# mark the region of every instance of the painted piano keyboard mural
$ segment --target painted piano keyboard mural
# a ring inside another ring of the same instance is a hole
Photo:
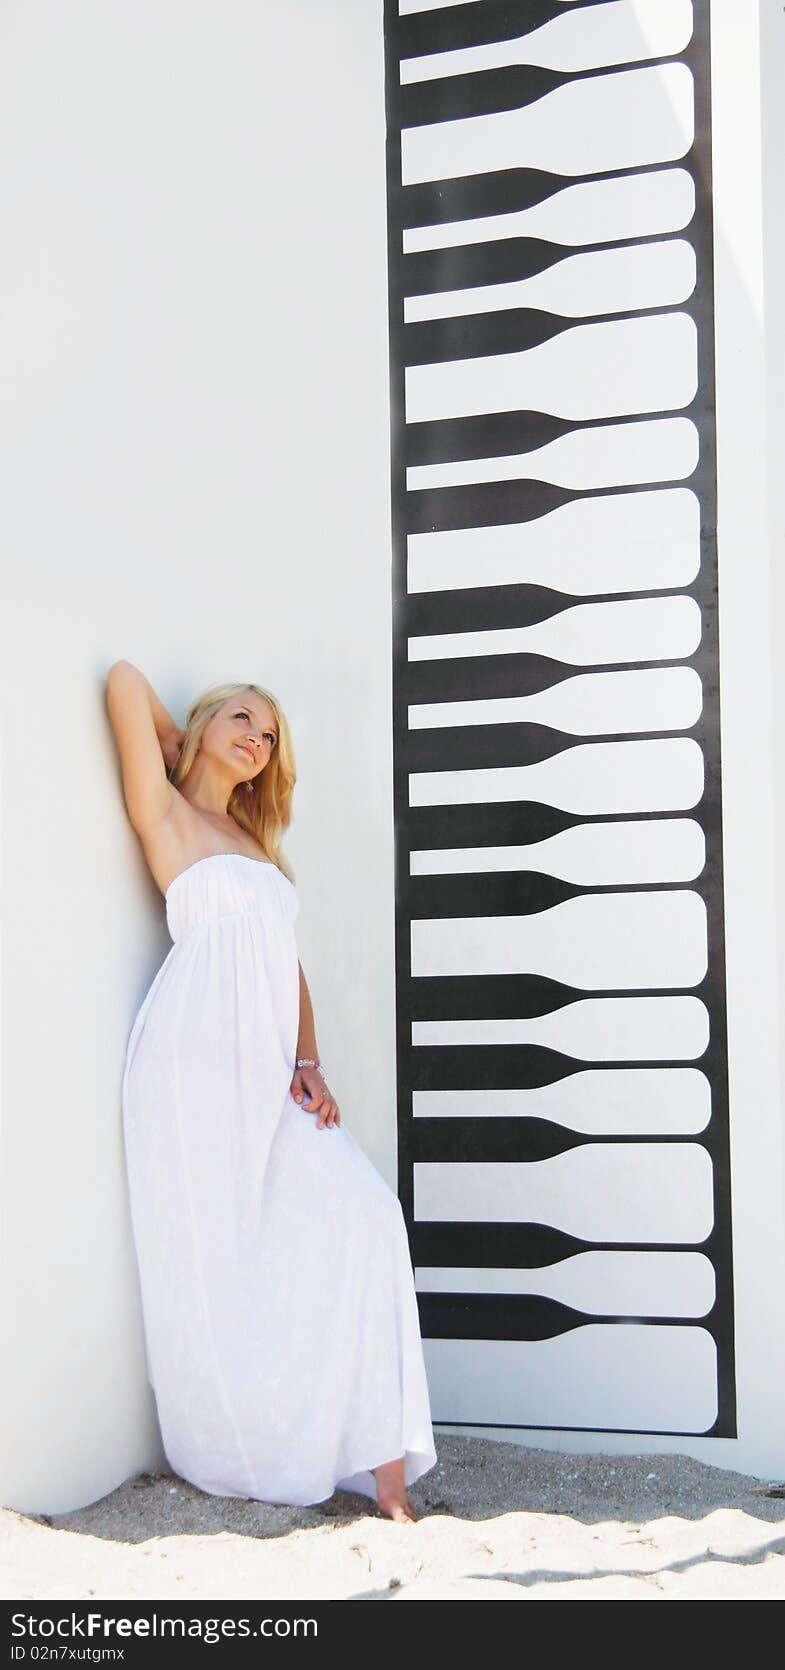
[[[393,667],[399,1191],[409,1227],[434,1418],[438,1424],[735,1435],[723,903],[714,417],[709,11],[707,0],[466,0],[454,5],[388,0],[385,7],[393,521]]]

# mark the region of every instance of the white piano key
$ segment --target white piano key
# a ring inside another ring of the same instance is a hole
[[[695,207],[695,188],[691,175],[683,167],[585,182],[566,186],[528,209],[404,229],[402,250],[406,253],[519,237],[535,238],[572,247],[607,243],[682,230],[693,218]]]
[[[549,21],[521,37],[403,59],[400,68],[400,80],[403,85],[456,75],[469,74],[516,65],[534,65],[565,72],[576,72],[680,53],[691,39],[693,25],[691,0],[607,0],[606,4],[577,10]]]
[[[414,1215],[416,1222],[483,1222],[544,1224],[587,1241],[642,1243],[701,1243],[713,1229],[713,1170],[706,1149],[696,1143],[596,1142],[538,1162],[414,1162]]]
[[[414,876],[467,873],[500,873],[512,871],[535,871],[586,887],[694,880],[704,868],[706,856],[704,831],[694,819],[663,818],[577,825],[538,842],[515,845],[416,850],[410,853],[410,874]]]
[[[542,411],[580,423],[591,419],[677,410],[691,403],[697,388],[696,327],[688,314],[678,312],[572,326],[535,347],[521,351],[408,366],[405,375],[406,422],[410,423],[520,409]]]
[[[601,250],[571,256],[526,279],[405,297],[404,302],[405,323],[520,308],[540,309],[563,317],[578,318],[672,305],[685,301],[695,289],[696,259],[693,247],[683,239]]]
[[[406,473],[407,490],[425,490],[486,481],[533,479],[550,482],[579,492],[605,488],[684,479],[694,472],[700,455],[698,429],[691,419],[666,417],[650,421],[603,424],[594,428],[578,429],[528,453],[408,467]]]
[[[711,1335],[704,1327],[642,1324],[590,1324],[550,1340],[520,1341],[425,1338],[423,1345],[434,1421],[563,1429],[704,1433],[717,1418],[717,1351]]]
[[[709,1041],[709,1017],[705,1004],[697,998],[661,996],[578,1000],[548,1014],[525,1019],[497,1018],[412,1021],[411,1038],[412,1046],[533,1045],[548,1048],[584,1061],[659,1061],[696,1060],[705,1052]]]
[[[690,584],[700,566],[700,504],[691,488],[676,488],[606,495],[564,505],[532,522],[412,534],[407,537],[409,592],[516,583],[542,584],[575,595],[675,588]]]
[[[477,0],[399,0],[398,11],[400,16],[427,11],[434,11],[444,7],[473,3],[477,3]],[[585,0],[558,0],[556,1],[566,9],[573,6],[581,7],[585,4]],[[656,4],[656,0],[647,0],[651,4]]]
[[[409,774],[409,804],[413,806],[490,803],[510,800],[537,801],[585,816],[600,814],[679,811],[693,809],[703,794],[704,766],[702,750],[693,739],[675,738],[576,745],[548,759],[526,766],[414,773]]]
[[[574,676],[528,696],[411,704],[408,708],[410,729],[420,729],[528,722],[554,727],[560,731],[582,736],[688,729],[697,721],[702,709],[702,683],[696,671],[688,666],[595,673]]]
[[[717,1293],[713,1265],[703,1253],[602,1251],[581,1253],[550,1267],[538,1269],[418,1266],[415,1270],[415,1285],[418,1292],[526,1294],[549,1298],[590,1315],[641,1317],[702,1318],[711,1310]]]
[[[681,1136],[697,1134],[705,1129],[711,1116],[711,1087],[704,1073],[695,1067],[586,1069],[546,1085],[530,1089],[416,1090],[412,1093],[414,1118],[495,1117],[528,1117],[547,1120],[571,1130],[593,1136]]]
[[[402,185],[408,185],[518,167],[544,170],[567,176],[580,176],[679,160],[689,151],[694,135],[694,92],[692,75],[685,64],[674,63],[578,79],[556,89],[528,105],[511,110],[430,123],[401,130]]]
[[[694,987],[705,977],[707,966],[706,906],[700,895],[689,889],[668,891],[595,894],[572,898],[535,914],[414,919],[410,924],[412,977],[533,973],[587,991]]]
[[[409,639],[409,662],[526,653],[548,656],[575,666],[662,659],[677,660],[694,653],[701,639],[701,611],[696,601],[687,595],[577,604],[545,620],[524,627],[481,630],[467,632],[417,635]]]

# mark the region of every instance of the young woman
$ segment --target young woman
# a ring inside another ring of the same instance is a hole
[[[311,1002],[296,947],[297,894],[279,842],[290,821],[295,769],[289,727],[276,697],[256,684],[213,686],[194,701],[181,731],[136,666],[118,660],[107,674],[107,707],[120,755],[126,808],[164,902],[173,944],[143,1001],[129,1037],[122,1089],[124,1137],[144,1321],[148,1377],[155,1394],[164,1448],[172,1469],[207,1493],[292,1504],[313,1504],[344,1488],[375,1497],[382,1512],[405,1523],[416,1517],[406,1488],[435,1464],[436,1455],[407,1235],[399,1201],[345,1127],[319,1062]]]

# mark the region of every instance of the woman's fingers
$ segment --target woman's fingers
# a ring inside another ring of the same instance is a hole
[[[317,1122],[317,1127],[322,1129],[325,1125],[331,1128],[336,1124],[340,1122],[340,1118],[337,1103],[331,1098],[326,1098],[322,1105]]]
[[[306,1113],[317,1115],[317,1128],[330,1128],[341,1123],[340,1111],[337,1103],[330,1093],[323,1081],[318,1082],[313,1089],[309,1089],[304,1078],[296,1075],[293,1083],[296,1087],[292,1092],[294,1098]]]

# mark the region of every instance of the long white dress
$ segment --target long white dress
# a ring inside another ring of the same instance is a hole
[[[122,1089],[123,1124],[133,1229],[140,1279],[148,1378],[155,1396],[164,1450],[173,1471],[208,1493],[290,1504],[322,1502],[338,1488],[376,1495],[372,1467],[402,1455],[407,1487],[435,1464],[436,1452],[407,1234],[399,1200],[344,1125],[324,1129],[290,1094],[299,1025],[299,977],[294,922],[299,907],[296,889],[275,865],[231,852],[199,859],[175,878],[165,897],[172,946],[140,1006],[128,1042]]]

